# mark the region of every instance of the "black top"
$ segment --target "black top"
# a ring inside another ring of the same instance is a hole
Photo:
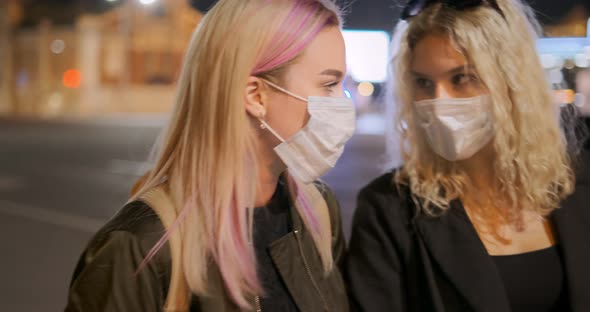
[[[253,234],[254,244],[258,265],[258,275],[260,279],[265,293],[261,298],[261,307],[263,311],[298,311],[297,307],[272,259],[269,248],[272,243],[286,235],[291,231],[291,224],[289,210],[290,205],[288,193],[281,181],[278,186],[269,204],[264,207],[254,209],[253,217],[254,221]]]
[[[569,311],[567,297],[565,275],[560,253],[558,248],[554,246],[548,248],[536,251],[513,255],[501,256],[494,256],[492,257],[502,278],[506,292],[512,311],[525,312],[562,312]]]

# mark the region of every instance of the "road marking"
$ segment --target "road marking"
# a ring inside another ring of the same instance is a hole
[[[57,211],[4,200],[0,200],[0,213],[12,216],[21,217],[54,225],[61,226],[85,232],[93,233],[102,227],[106,220],[100,220]]]

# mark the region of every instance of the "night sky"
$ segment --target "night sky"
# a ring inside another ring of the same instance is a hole
[[[379,29],[390,31],[398,18],[400,9],[406,1],[402,0],[337,0],[346,10],[346,27],[360,29]],[[25,4],[25,19],[22,25],[27,26],[35,25],[39,19],[45,16],[49,17],[56,23],[71,23],[78,12],[99,12],[109,10],[126,0],[119,0],[115,2],[108,2],[104,0],[22,0]],[[590,0],[527,0],[537,12],[538,17],[543,24],[552,24],[557,22],[576,5],[585,5],[590,13]],[[188,0],[196,8],[203,11],[213,4],[216,0]]]

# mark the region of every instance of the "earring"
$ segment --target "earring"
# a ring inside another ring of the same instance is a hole
[[[263,111],[262,110],[259,114],[259,120],[263,121],[262,120],[264,119],[264,115],[265,115]],[[265,130],[266,128],[266,127],[262,121],[259,126],[261,128],[259,129]]]

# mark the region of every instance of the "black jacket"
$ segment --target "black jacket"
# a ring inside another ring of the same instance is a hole
[[[149,250],[157,243],[164,233],[164,227],[157,214],[146,204],[138,200],[127,205],[95,235],[82,255],[74,272],[69,292],[66,312],[104,312],[108,311],[133,312],[157,312],[162,310],[170,281],[171,267],[170,251],[168,247],[162,248],[147,266],[135,276],[135,272]],[[344,284],[338,267],[345,251],[345,243],[341,225],[339,205],[331,191],[326,185],[319,186],[328,206],[333,236],[332,244],[335,267],[329,274],[325,274],[322,263],[311,235],[293,205],[290,206],[292,225],[292,232],[272,243],[271,252],[273,260],[299,310],[303,312],[325,311],[338,312],[348,312],[348,304]],[[240,310],[231,300],[224,287],[220,273],[216,265],[211,264],[208,271],[208,296],[193,296],[190,311],[224,312]]]
[[[355,214],[348,256],[345,261],[345,275],[349,288],[349,297],[352,311],[478,311],[501,312],[511,310],[501,277],[459,201],[453,202],[450,210],[441,217],[429,217],[419,213],[409,195],[409,189],[397,190],[393,183],[393,172],[379,177],[362,190],[359,196],[357,210]],[[554,211],[551,218],[555,226],[559,243],[564,259],[569,299],[572,310],[577,312],[590,311],[590,190],[588,166],[580,166],[576,191],[562,203],[562,207]],[[586,154],[581,164],[590,164],[590,160]]]

